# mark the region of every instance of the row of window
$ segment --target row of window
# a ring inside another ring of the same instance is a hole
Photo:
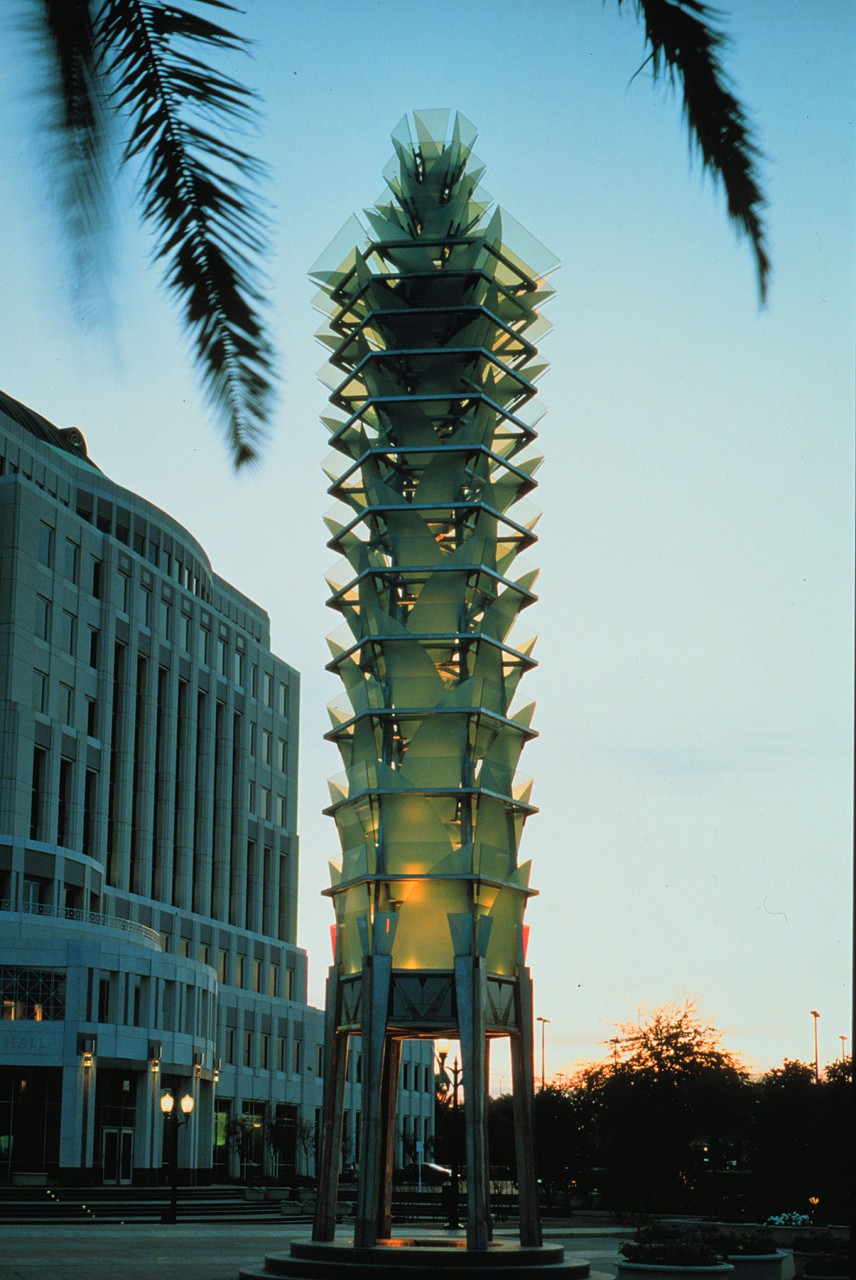
[[[67,537],[62,544],[60,554],[61,558],[59,567],[65,578],[75,586],[81,586],[80,573],[82,561],[80,544]],[[37,556],[39,563],[52,570],[55,566],[55,529],[44,522],[40,522],[37,546]],[[88,561],[88,576],[84,585],[93,597],[100,600],[102,593],[102,561],[97,557],[90,555]]]
[[[78,656],[78,618],[71,610],[61,609],[56,622],[57,635],[53,634],[53,602],[39,593],[36,598],[34,632],[36,638],[55,645],[62,652],[74,657]],[[179,615],[178,642],[187,654],[195,652],[201,665],[212,666],[212,633],[205,621],[197,628],[190,613],[183,609]],[[258,700],[261,684],[261,699],[268,708],[276,708],[282,718],[288,717],[289,693],[287,682],[275,680],[271,672],[260,673],[258,663],[250,663],[250,695]],[[214,665],[217,673],[243,689],[246,684],[246,655],[241,638],[230,655],[229,642],[222,636],[217,636],[214,646]],[[143,626],[151,629],[153,621],[153,590],[143,583],[137,583],[139,617]],[[162,596],[158,601],[158,635],[172,641],[172,603]],[[131,616],[131,578],[120,570],[121,612]],[[87,646],[89,666],[98,667],[98,628],[89,626]],[[92,575],[91,588],[94,597],[101,599],[101,561],[91,556]],[[39,529],[47,536],[40,540],[40,553],[51,556],[53,530],[42,522]],[[66,539],[66,547],[72,555],[72,581],[76,582],[79,547]]]
[[[171,553],[150,535],[153,531],[141,517],[132,517],[130,512],[119,507],[115,508],[109,501],[99,496],[96,503],[93,495],[84,490],[78,490],[76,508],[78,516],[92,524],[101,532],[115,537],[117,541],[128,547],[194,595],[206,601],[210,599],[210,591],[195,562],[185,562],[180,555]]]
[[[140,1027],[151,1026],[162,1030],[189,1031],[202,1039],[212,1039],[211,1015],[213,1011],[210,991],[182,982],[159,978],[152,979],[129,972],[101,974],[95,983],[93,971],[89,971],[89,993],[87,1004],[90,1019],[99,1023]],[[150,1009],[151,985],[154,981],[154,1007]]]
[[[222,985],[228,985],[286,1000],[293,1000],[294,970],[288,966],[283,970],[279,963],[263,961],[240,953],[233,956],[228,950],[222,948],[217,950],[216,967],[218,982]],[[197,955],[200,962],[214,967],[215,959],[209,944],[199,944]],[[177,954],[188,957],[192,954],[192,945],[189,939],[180,937],[177,946]],[[161,934],[162,949],[168,952],[170,934]]]
[[[281,1036],[275,1037],[275,1055],[271,1057],[271,1036],[266,1033],[243,1031],[240,1047],[240,1063],[237,1058],[238,1044],[238,1033],[234,1027],[225,1029],[224,1062],[231,1065],[241,1065],[251,1068],[300,1074],[303,1068],[303,1041],[292,1039],[290,1056],[287,1052],[287,1039]],[[318,1071],[320,1076],[323,1051],[319,1046],[318,1055]]]
[[[256,784],[254,780],[249,780],[248,787],[248,808],[251,813],[258,813],[259,818],[263,821],[274,821],[276,825],[282,827],[286,827],[286,796],[279,794],[272,798],[271,789],[263,786],[258,788],[259,794],[259,804],[257,810],[256,803]],[[272,803],[272,799],[275,800],[275,817]]]

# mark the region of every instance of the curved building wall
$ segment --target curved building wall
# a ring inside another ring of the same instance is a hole
[[[307,954],[296,945],[298,846],[296,830],[299,675],[271,652],[268,614],[214,573],[201,545],[169,515],[106,478],[89,459],[81,433],[62,430],[0,392],[0,1180],[143,1182],[159,1179],[164,1153],[159,1097],[165,1087],[195,1096],[193,1121],[180,1132],[179,1163],[201,1181],[265,1172],[312,1173],[314,1127],[321,1100],[322,1012],[307,1006]],[[433,1093],[423,1088],[411,1096],[401,1130],[429,1138]],[[356,1081],[350,1101],[355,1116],[360,1104]]]

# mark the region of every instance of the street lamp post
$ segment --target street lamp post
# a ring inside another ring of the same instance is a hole
[[[178,1131],[181,1126],[188,1123],[194,1107],[194,1098],[187,1092],[181,1097],[179,1105],[183,1118],[180,1118],[175,1106],[175,1097],[170,1089],[161,1095],[160,1106],[164,1119],[165,1132],[169,1133],[170,1200],[168,1205],[163,1209],[161,1221],[166,1224],[173,1224],[177,1223],[178,1175]]]
[[[535,1020],[541,1023],[541,1086],[542,1092],[545,1088],[545,1032],[546,1026],[551,1020],[540,1015]]]
[[[819,1083],[819,1067],[818,1044],[818,1020],[820,1016],[819,1012],[815,1010],[810,1011],[813,1020],[814,1036],[814,1057],[815,1079]]]
[[[839,1035],[839,1039],[841,1042],[841,1062],[844,1063],[846,1056],[845,1046],[847,1039],[847,1035]]]
[[[447,1069],[446,1065],[449,1049],[449,1041],[441,1041],[438,1049],[439,1075],[446,1088],[451,1082],[452,1094],[452,1114],[453,1122],[452,1165],[448,1225],[450,1229],[460,1229],[459,1174],[459,1136],[458,1113],[458,1090],[462,1072],[456,1054],[452,1067]]]

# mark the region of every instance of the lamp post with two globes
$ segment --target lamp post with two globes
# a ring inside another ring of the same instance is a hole
[[[449,1228],[455,1230],[460,1227],[459,1164],[458,1090],[462,1074],[462,1070],[456,1054],[452,1067],[447,1068],[446,1064],[450,1047],[449,1040],[440,1040],[437,1046],[437,1054],[439,1066],[439,1077],[443,1094],[451,1084],[452,1094],[452,1165],[449,1207]]]
[[[178,1188],[177,1184],[178,1168],[177,1158],[178,1131],[181,1126],[189,1122],[194,1106],[194,1098],[187,1092],[181,1097],[179,1105],[182,1118],[180,1118],[175,1104],[176,1100],[171,1090],[167,1090],[161,1095],[160,1106],[164,1119],[165,1130],[169,1135],[170,1203],[163,1209],[161,1221],[166,1224],[175,1224],[177,1220],[177,1208]]]

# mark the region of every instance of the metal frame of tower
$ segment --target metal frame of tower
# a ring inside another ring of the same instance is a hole
[[[558,264],[550,254],[492,202],[479,184],[483,169],[471,153],[476,131],[461,115],[419,111],[393,131],[395,154],[384,174],[390,193],[366,212],[368,230],[353,217],[312,271],[327,320],[318,336],[329,350],[332,464],[327,468],[338,510],[326,520],[342,562],[330,573],[331,601],[346,625],[330,638],[331,668],[343,681],[347,697],[331,706],[332,731],[346,770],[329,785],[343,855],[327,891],[335,905],[334,958],[327,985],[324,1109],[315,1240],[333,1240],[348,1041],[352,1034],[363,1038],[363,1106],[355,1246],[367,1247],[390,1235],[395,1103],[402,1040],[445,1037],[460,1039],[466,1116],[467,1246],[486,1249],[490,1237],[489,1174],[486,1132],[489,1043],[496,1036],[510,1037],[522,1245],[541,1245],[533,1159],[533,1031],[531,978],[525,963],[529,863],[518,863],[518,846],[530,805],[531,782],[516,773],[521,749],[532,736],[532,706],[513,706],[518,683],[532,662],[533,638],[520,634],[517,617],[532,601],[536,571],[519,558],[533,542],[538,513],[524,500],[535,485],[535,380],[544,369],[534,342],[549,328],[539,310],[553,294],[544,279]]]

